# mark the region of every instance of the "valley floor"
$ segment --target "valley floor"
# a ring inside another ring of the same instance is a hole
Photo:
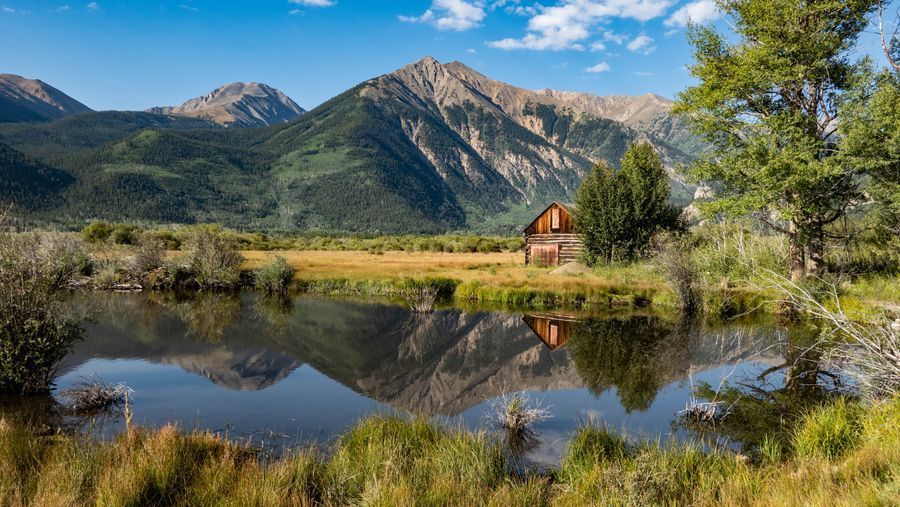
[[[524,266],[524,254],[520,252],[484,253],[462,253],[389,251],[375,254],[364,251],[282,251],[276,252],[244,251],[246,269],[256,269],[275,256],[284,257],[296,270],[295,280],[306,290],[330,293],[389,293],[405,281],[443,281],[453,284],[453,297],[459,301],[465,301],[545,307],[588,304],[619,305],[643,305],[664,292],[667,285],[650,264],[591,269],[577,264],[560,268]]]
[[[395,295],[410,281],[430,281],[450,286],[445,295],[452,296],[458,302],[490,303],[539,308],[575,306],[652,306],[658,308],[674,308],[676,300],[667,282],[652,263],[647,261],[624,265],[589,267],[576,264],[555,268],[524,265],[524,254],[520,252],[464,253],[392,251],[373,253],[365,251],[344,251],[290,250],[286,251],[243,251],[246,270],[256,269],[278,255],[284,258],[296,269],[295,280],[302,290],[331,295]],[[873,275],[842,284],[841,301],[847,311],[862,316],[885,309],[892,313],[900,310],[900,277],[885,275]],[[715,315],[740,313],[762,307],[772,309],[770,302],[778,299],[777,295],[760,288],[761,284],[733,282],[731,286],[707,287],[702,296],[707,313]]]

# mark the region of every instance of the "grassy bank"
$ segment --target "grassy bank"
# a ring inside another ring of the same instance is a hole
[[[244,235],[212,226],[195,226],[178,229],[174,238],[117,227],[84,230],[82,243],[69,236],[64,238],[79,255],[70,255],[75,286],[112,290],[146,289],[223,290],[252,287],[271,293],[293,288],[323,295],[398,296],[411,287],[436,284],[443,297],[463,303],[545,309],[577,306],[683,308],[688,296],[693,309],[712,317],[735,315],[755,310],[778,311],[779,291],[762,288],[768,283],[760,273],[784,274],[786,247],[782,237],[762,235],[736,227],[701,228],[631,263],[587,267],[579,264],[555,268],[524,265],[524,253],[516,251],[522,238],[490,238],[470,236],[347,238],[325,237],[298,244],[288,242],[280,246],[296,249],[273,251],[268,244],[244,240]],[[833,271],[821,286],[836,285],[845,309],[861,320],[876,318],[885,310],[900,313],[900,286],[893,253],[856,253],[832,259]]]
[[[0,496],[2,505],[314,505],[366,504],[371,505],[623,505],[674,504],[711,505],[887,505],[895,502],[900,492],[900,399],[869,406],[842,400],[810,412],[799,423],[787,442],[766,444],[746,457],[723,450],[704,452],[698,447],[680,444],[631,444],[617,435],[598,428],[584,428],[574,436],[558,469],[525,475],[514,472],[502,448],[488,435],[441,428],[425,422],[379,417],[363,420],[337,441],[327,453],[305,449],[278,460],[266,460],[255,450],[206,433],[184,433],[170,426],[159,430],[134,430],[112,442],[97,443],[81,436],[45,435],[24,424],[4,420],[0,425]]]

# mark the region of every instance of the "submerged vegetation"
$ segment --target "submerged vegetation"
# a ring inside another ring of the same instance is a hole
[[[814,409],[799,420],[784,451],[767,446],[749,457],[719,447],[706,451],[692,444],[634,442],[607,430],[590,426],[580,429],[569,444],[559,468],[546,471],[521,471],[510,465],[500,441],[487,434],[442,428],[430,423],[378,416],[360,422],[326,451],[296,450],[274,460],[251,446],[234,443],[211,433],[183,433],[171,425],[158,430],[135,429],[107,443],[76,435],[42,435],[21,421],[3,420],[0,429],[0,500],[3,504],[128,505],[323,505],[368,504],[391,505],[431,504],[438,505],[640,505],[663,504],[719,505],[828,505],[889,504],[895,500],[900,463],[900,400],[895,398],[866,407],[857,402],[841,401]]]

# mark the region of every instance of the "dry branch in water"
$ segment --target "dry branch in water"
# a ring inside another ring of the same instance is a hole
[[[782,276],[772,272],[767,272],[769,282],[785,296],[784,303],[814,319],[823,323],[828,328],[815,346],[825,348],[825,360],[855,382],[862,395],[873,398],[888,398],[900,394],[900,336],[889,320],[885,318],[873,323],[861,323],[853,320],[846,315],[841,305],[836,286],[829,284],[829,300],[831,304],[827,306],[808,290]]]
[[[67,398],[70,402],[70,408],[77,412],[99,412],[117,408],[124,404],[133,391],[123,383],[113,385],[107,384],[98,377],[93,376],[82,378],[75,386],[60,393],[62,397]]]
[[[435,302],[437,298],[437,289],[427,286],[407,290],[402,293],[403,297],[409,306],[412,313],[421,315],[430,313],[434,310]]]

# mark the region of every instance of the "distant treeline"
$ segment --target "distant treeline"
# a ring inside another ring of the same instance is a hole
[[[521,252],[525,241],[520,237],[462,235],[439,235],[435,236],[419,235],[345,236],[245,232],[223,229],[223,233],[231,238],[239,249],[268,251],[281,250],[312,250],[385,252],[390,251],[410,251],[464,253]],[[132,224],[94,221],[79,232],[83,240],[93,244],[103,243],[125,245],[137,244],[142,236],[149,236],[159,240],[170,250],[179,250],[194,230],[200,226],[185,226],[174,228],[147,228]]]

